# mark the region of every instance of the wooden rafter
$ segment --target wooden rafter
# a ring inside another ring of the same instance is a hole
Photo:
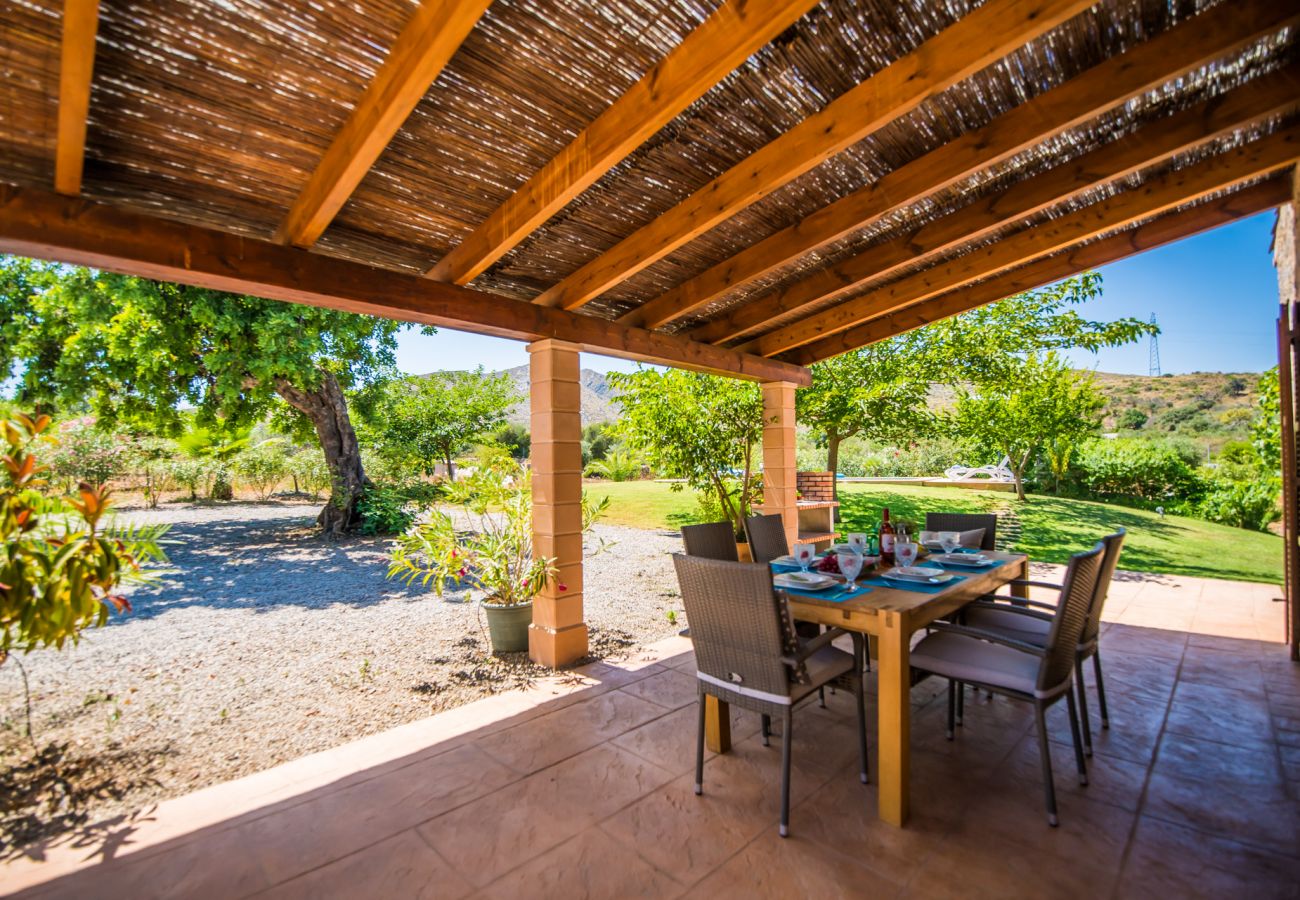
[[[1210,194],[1291,166],[1300,154],[1300,125],[1294,125],[1269,136],[1147,181],[1137,189],[1121,192],[1107,199],[1017,233],[948,262],[925,269],[738,346],[739,350],[772,356],[854,326],[866,320],[1027,262]]]
[[[1220,5],[1091,68],[1062,85],[1015,108],[982,127],[909,162],[876,181],[763,240],[619,318],[621,323],[654,329],[696,311],[724,295],[919,200],[1101,114],[1114,107],[1300,19],[1296,11],[1267,0],[1250,0],[1238,4]],[[690,333],[693,338],[714,343],[730,339],[780,313],[763,311],[760,304],[746,304]]]
[[[614,322],[543,307],[279,244],[154,218],[108,205],[41,191],[0,185],[0,253],[9,253],[105,269],[208,288],[531,341],[543,338],[556,338],[602,353],[759,381],[780,380],[806,385],[810,374],[801,367],[747,355],[664,334],[620,326]]]
[[[851,329],[782,354],[782,360],[808,365],[1008,297],[1220,226],[1279,205],[1287,200],[1289,189],[1287,178],[1274,178],[1184,210],[1169,213],[1143,225],[1031,263],[989,279],[867,321]]]
[[[736,165],[536,298],[536,304],[575,309],[775,190],[936,95],[1090,7],[1088,0],[992,0],[852,89]]]
[[[1182,111],[1055,168],[1043,172],[891,240],[874,245],[816,271],[728,317],[732,323],[758,329],[768,321],[798,313],[836,297],[859,291],[875,282],[1072,199],[1103,184],[1113,182],[1206,143],[1300,106],[1300,65],[1293,65]]]
[[[89,108],[96,44],[99,5],[98,0],[65,0],[63,14],[54,187],[58,192],[75,196],[81,192]]]
[[[598,117],[428,272],[432,279],[462,284],[469,282],[526,237],[752,55],[816,5],[815,0],[728,0]]]
[[[423,0],[395,42],[385,62],[318,164],[277,230],[277,240],[307,248],[319,238],[425,94],[490,4],[491,0]]]

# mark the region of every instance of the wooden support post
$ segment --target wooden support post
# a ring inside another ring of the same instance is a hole
[[[904,825],[909,815],[910,758],[910,690],[911,686],[910,649],[911,630],[906,613],[888,609],[880,614],[882,628],[878,638],[878,726],[879,780],[878,809],[881,820],[897,827]]]
[[[796,385],[790,382],[764,382],[762,387],[764,424],[762,448],[763,458],[763,511],[767,514],[778,514],[782,516],[788,543],[793,546],[798,534],[795,398]]]
[[[1278,362],[1280,412],[1284,562],[1283,591],[1286,607],[1286,640],[1292,660],[1300,660],[1300,488],[1298,484],[1296,366],[1298,360],[1297,331],[1300,326],[1300,226],[1296,219],[1300,211],[1300,169],[1291,172],[1291,203],[1279,206],[1274,235],[1274,260],[1279,279]]]
[[[554,559],[559,573],[535,599],[529,637],[529,655],[533,661],[555,669],[587,655],[588,631],[583,618],[582,515],[581,501],[582,483],[579,352],[576,344],[547,339],[528,344],[530,359],[531,441],[534,554]]]

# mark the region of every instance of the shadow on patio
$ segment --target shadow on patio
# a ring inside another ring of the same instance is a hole
[[[1102,732],[1093,709],[1094,754],[1086,789],[1075,782],[1063,708],[1053,708],[1050,724],[1062,827],[1051,830],[1044,821],[1031,713],[1020,704],[980,695],[953,743],[944,739],[943,683],[933,679],[912,690],[914,819],[901,831],[877,821],[875,788],[857,783],[850,697],[841,693],[796,715],[791,838],[777,837],[780,741],[761,746],[756,716],[735,712],[733,752],[706,762],[704,797],[692,792],[694,713],[693,659],[683,638],[661,642],[632,663],[591,665],[529,692],[502,695],[171,802],[88,845],[51,847],[46,863],[24,860],[7,865],[7,884],[31,897],[382,896],[677,896],[839,896],[871,894],[925,896],[1242,896],[1294,896],[1300,879],[1300,673],[1277,643],[1111,623],[1102,638],[1112,727]],[[1138,595],[1113,611],[1121,619]]]

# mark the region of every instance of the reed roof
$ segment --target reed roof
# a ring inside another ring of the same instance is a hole
[[[270,240],[416,9],[413,0],[102,0],[86,141],[83,196],[161,217]],[[320,253],[403,272],[423,273],[455,247],[601,113],[715,12],[722,0],[496,0],[479,20],[312,249]],[[981,6],[976,0],[824,0],[687,107],[470,283],[476,289],[527,303],[841,95]],[[1105,0],[971,77],[966,78],[607,290],[580,311],[604,319],[620,317],[758,242],[1102,62],[1183,23],[1213,4],[1196,0]],[[1283,28],[868,224],[663,326],[667,332],[686,332],[874,245],[896,238],[1189,107],[1297,62],[1294,28]],[[47,189],[53,179],[59,88],[61,1],[1,0],[0,182]],[[1294,123],[1286,112],[1023,219],[917,264],[922,269],[965,254]],[[910,275],[907,266],[869,285],[731,339],[737,342]]]

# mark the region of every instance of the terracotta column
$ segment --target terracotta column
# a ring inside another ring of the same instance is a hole
[[[582,520],[581,503],[582,481],[579,356],[578,345],[554,340],[540,340],[529,345],[530,361],[531,441],[534,553],[557,560],[558,576],[535,598],[529,641],[530,659],[550,667],[560,667],[587,654],[588,630],[583,619]]]
[[[763,511],[768,514],[779,513],[783,517],[787,540],[792,546],[798,533],[796,440],[795,399],[796,385],[789,382],[763,382],[762,387],[764,414],[763,447],[763,484],[764,498]]]

